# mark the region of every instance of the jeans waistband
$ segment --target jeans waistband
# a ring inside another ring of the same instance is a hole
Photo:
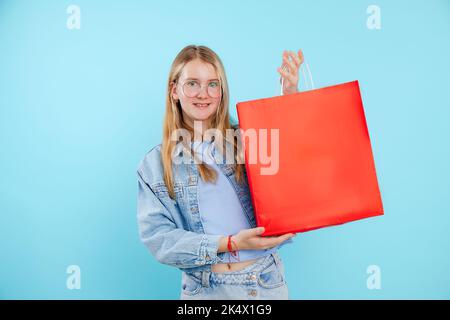
[[[258,278],[258,274],[269,266],[274,262],[278,267],[280,263],[280,258],[278,252],[274,252],[269,255],[260,258],[256,261],[250,265],[240,270],[229,272],[218,273],[207,271],[200,271],[189,274],[201,282],[203,287],[209,287],[211,282],[218,284],[255,284]]]

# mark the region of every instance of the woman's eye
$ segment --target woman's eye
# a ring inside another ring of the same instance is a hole
[[[208,85],[210,85],[210,87],[216,87],[220,84],[217,82],[212,82]]]
[[[187,81],[188,86],[189,86],[193,87],[198,85],[197,82],[193,81],[189,81],[188,83]]]

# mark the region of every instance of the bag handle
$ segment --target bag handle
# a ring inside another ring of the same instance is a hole
[[[312,75],[308,64],[305,59],[302,64],[300,66],[300,74],[303,74],[303,77],[305,81],[305,85],[307,83],[306,74],[305,76],[305,72],[306,71],[302,72],[302,65],[305,65],[307,71],[309,76],[311,88],[310,90],[315,88]],[[281,83],[280,95],[283,95],[283,89],[284,79],[282,76],[280,81]],[[282,69],[286,71],[287,66],[283,64]]]

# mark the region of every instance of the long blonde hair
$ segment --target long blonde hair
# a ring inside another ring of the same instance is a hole
[[[220,59],[214,51],[205,46],[188,45],[179,52],[172,64],[169,74],[167,86],[166,106],[163,128],[162,155],[162,162],[164,170],[164,180],[171,198],[175,199],[174,185],[172,167],[173,162],[172,157],[177,141],[172,141],[171,136],[174,131],[180,129],[188,130],[192,134],[194,133],[193,128],[184,121],[180,103],[179,101],[174,101],[172,94],[172,88],[177,82],[185,65],[194,59],[198,59],[213,66],[218,75],[222,90],[222,97],[216,113],[211,118],[211,127],[221,132],[225,142],[228,141],[232,145],[235,157],[233,165],[235,166],[235,175],[237,182],[244,183],[244,164],[240,163],[237,158],[242,150],[238,150],[239,145],[236,137],[231,141],[227,140],[226,129],[236,128],[230,122],[230,118],[228,109],[229,105],[229,91],[224,68]],[[206,182],[215,182],[217,178],[216,171],[204,163],[199,163],[197,166],[201,178]]]

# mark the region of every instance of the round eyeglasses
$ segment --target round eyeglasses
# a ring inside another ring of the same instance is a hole
[[[202,86],[199,81],[195,80],[188,80],[181,84],[181,85],[184,95],[190,98],[193,98],[199,95],[202,89]],[[207,91],[208,95],[212,98],[217,98],[221,96],[222,90],[220,82],[216,80],[207,83]]]

